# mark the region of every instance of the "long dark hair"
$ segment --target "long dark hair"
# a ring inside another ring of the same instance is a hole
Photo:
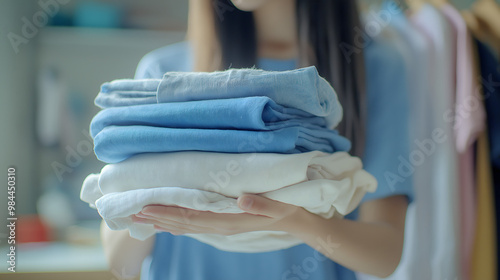
[[[335,90],[344,110],[344,116],[342,122],[337,128],[340,134],[345,136],[353,142],[352,154],[361,156],[363,152],[366,127],[366,113],[364,63],[362,51],[354,52],[347,57],[342,50],[341,45],[355,46],[355,27],[360,25],[359,12],[355,0],[296,0],[297,22],[299,45],[299,63],[301,67],[315,65],[321,76],[328,80]],[[257,60],[257,44],[253,13],[239,10],[228,0],[214,0],[213,7],[215,30],[221,50],[221,69],[250,67],[255,65]],[[219,14],[222,7],[226,11],[221,19]]]

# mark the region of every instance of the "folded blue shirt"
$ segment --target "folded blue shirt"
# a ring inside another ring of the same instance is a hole
[[[329,128],[334,128],[341,121],[343,112],[334,90],[326,80],[320,77],[315,66],[288,71],[267,71],[256,69],[234,69],[218,72],[167,72],[161,80],[150,79],[146,80],[119,80],[103,84],[95,101],[96,105],[102,108],[146,104],[234,98],[256,96],[267,96],[278,104],[288,108],[296,108],[317,116],[324,117]]]
[[[313,130],[325,130],[325,118],[315,116],[297,109],[284,107],[277,104],[268,97],[259,96],[253,97],[183,102],[129,106],[109,108],[101,111],[93,118],[90,127],[91,136],[95,137],[101,130],[108,126],[127,126],[136,125],[175,128],[225,129],[256,130],[274,130],[294,126],[306,126]]]
[[[114,163],[122,161],[136,154],[154,152],[189,151],[187,150],[235,153],[270,152],[277,153],[298,153],[316,150],[327,152],[346,151],[350,149],[350,141],[339,135],[337,131],[325,129],[315,129],[299,126],[292,126],[275,130],[267,131],[212,129],[172,128],[134,125],[130,126],[108,126],[102,129],[94,138],[94,151],[99,160],[109,163]]]

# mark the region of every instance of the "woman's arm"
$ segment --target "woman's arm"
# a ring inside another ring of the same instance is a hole
[[[402,196],[393,196],[391,197],[366,202],[360,206],[359,219],[355,221],[335,218],[327,220],[307,212],[303,213],[304,217],[300,218],[302,226],[292,232],[306,243],[334,261],[350,269],[381,277],[386,277],[393,273],[400,261],[403,245],[406,209],[408,204],[406,197]]]
[[[150,255],[154,242],[154,236],[144,241],[141,241],[130,237],[128,230],[114,231],[108,228],[109,227],[102,221],[101,228],[101,238],[105,255],[107,259],[109,267],[113,274],[121,279],[131,279],[135,277],[140,273],[141,265],[146,256]]]
[[[147,206],[134,218],[135,222],[154,224],[157,229],[179,235],[190,233],[206,233],[228,235],[251,231],[268,230],[286,231],[296,236],[334,261],[354,270],[381,277],[391,275],[399,263],[403,247],[405,216],[408,202],[404,196],[395,196],[366,202],[361,206],[359,220],[355,221],[335,218],[325,219],[309,212],[299,207],[271,200],[258,195],[252,195],[246,194],[238,199],[239,206],[248,213],[236,214],[225,214],[193,210],[170,206],[153,205]]]

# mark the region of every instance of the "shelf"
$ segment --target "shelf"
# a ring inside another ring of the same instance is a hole
[[[41,32],[38,43],[47,47],[54,46],[87,46],[91,47],[98,46],[122,46],[130,48],[136,47],[140,48],[146,45],[165,45],[184,40],[185,36],[185,31],[180,30],[164,31],[157,31],[134,29],[118,29],[96,28],[64,27],[45,27]]]

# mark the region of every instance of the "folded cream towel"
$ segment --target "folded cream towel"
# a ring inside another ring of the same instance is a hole
[[[346,215],[357,207],[365,193],[375,191],[377,182],[370,174],[363,170],[361,160],[344,152],[331,154],[316,151],[300,154],[278,154],[266,153],[244,154],[231,154],[204,152],[183,152],[139,155],[119,163],[106,165],[99,174],[90,174],[82,186],[81,198],[97,209],[109,227],[114,230],[129,229],[132,237],[139,239],[145,239],[154,234],[156,230],[150,225],[132,223],[131,215],[141,211],[144,206],[152,204],[174,205],[192,209],[222,213],[244,213],[236,204],[236,198],[244,193],[260,194],[271,199],[302,207],[311,212],[327,218]],[[189,234],[192,237],[222,250],[240,252],[262,252],[288,248],[302,242],[284,232],[258,231],[227,236],[208,234]]]

